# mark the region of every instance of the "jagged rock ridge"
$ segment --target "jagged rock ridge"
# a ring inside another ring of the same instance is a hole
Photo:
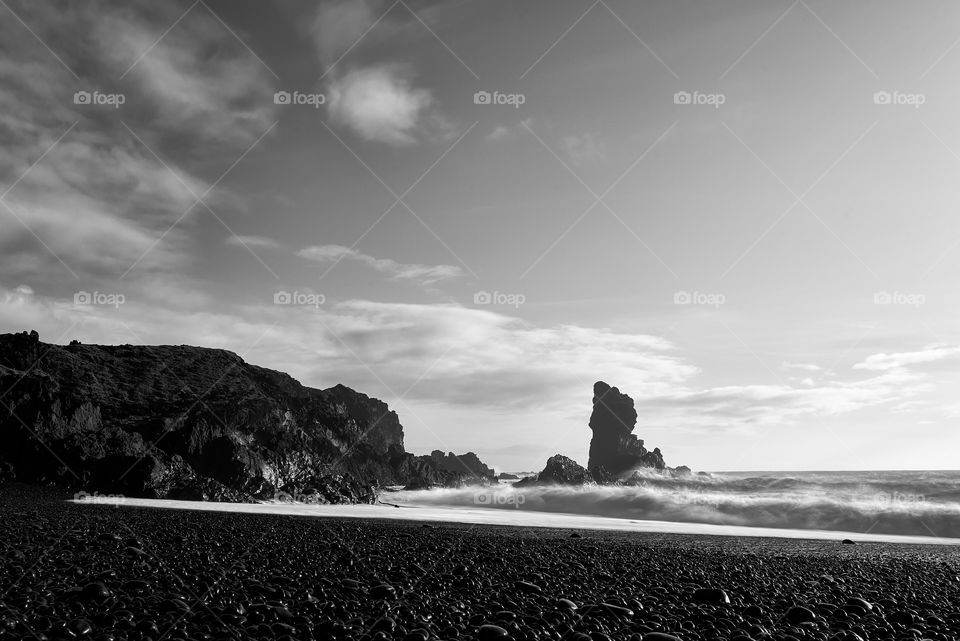
[[[0,477],[31,482],[60,482],[87,490],[109,491],[134,496],[232,500],[266,499],[280,492],[310,494],[325,502],[373,502],[378,485],[453,485],[472,480],[495,481],[494,473],[473,455],[467,455],[468,466],[458,469],[448,462],[452,454],[437,462],[433,456],[415,456],[404,450],[402,424],[385,403],[341,385],[325,390],[307,388],[286,374],[249,364],[230,351],[187,346],[59,345],[40,343],[38,333],[0,334]]]

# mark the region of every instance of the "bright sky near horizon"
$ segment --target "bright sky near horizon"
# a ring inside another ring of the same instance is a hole
[[[259,2],[248,1],[44,3],[4,0],[0,22],[0,332],[37,329],[46,342],[193,344],[234,350],[248,362],[288,372],[306,385],[325,388],[340,382],[388,402],[400,415],[410,452],[473,450],[498,470],[533,470],[558,451],[586,463],[592,383],[603,379],[636,399],[637,434],[674,464],[701,469],[951,469],[960,450],[960,335],[956,276],[960,268],[960,6],[956,3],[624,0]]]

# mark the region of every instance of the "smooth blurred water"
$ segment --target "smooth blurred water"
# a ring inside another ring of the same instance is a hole
[[[817,530],[949,538],[960,538],[960,471],[799,472],[766,472],[716,473],[675,478],[646,471],[638,486],[531,487],[517,488],[507,484],[486,488],[441,489],[391,492],[382,499],[405,506],[463,508],[586,515],[623,519],[803,530]]]

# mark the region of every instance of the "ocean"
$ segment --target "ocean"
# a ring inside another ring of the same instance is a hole
[[[383,493],[380,505],[322,505],[277,501],[255,504],[214,503],[113,497],[116,504],[184,509],[285,514],[326,517],[399,519],[437,522],[448,521],[480,524],[742,536],[766,536],[807,539],[960,544],[960,471],[859,471],[855,472],[768,472],[712,473],[677,479],[649,472],[638,486],[518,487],[506,482],[497,486],[408,491],[394,488]]]
[[[732,472],[701,474],[679,479],[648,471],[638,486],[520,487],[505,484],[490,488],[440,489],[392,492],[382,499],[404,506],[490,509],[574,514],[620,519],[780,529],[831,531],[868,534],[900,535],[960,539],[960,471],[835,471],[827,472]]]

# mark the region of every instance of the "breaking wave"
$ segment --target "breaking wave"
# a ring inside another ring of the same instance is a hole
[[[509,483],[487,488],[475,487],[394,492],[385,500],[411,506],[519,510],[609,517],[625,519],[809,530],[830,530],[846,532],[960,538],[960,472],[923,472],[808,472],[786,473],[716,473],[677,478],[647,472],[639,484],[628,486],[547,486],[515,487]]]

